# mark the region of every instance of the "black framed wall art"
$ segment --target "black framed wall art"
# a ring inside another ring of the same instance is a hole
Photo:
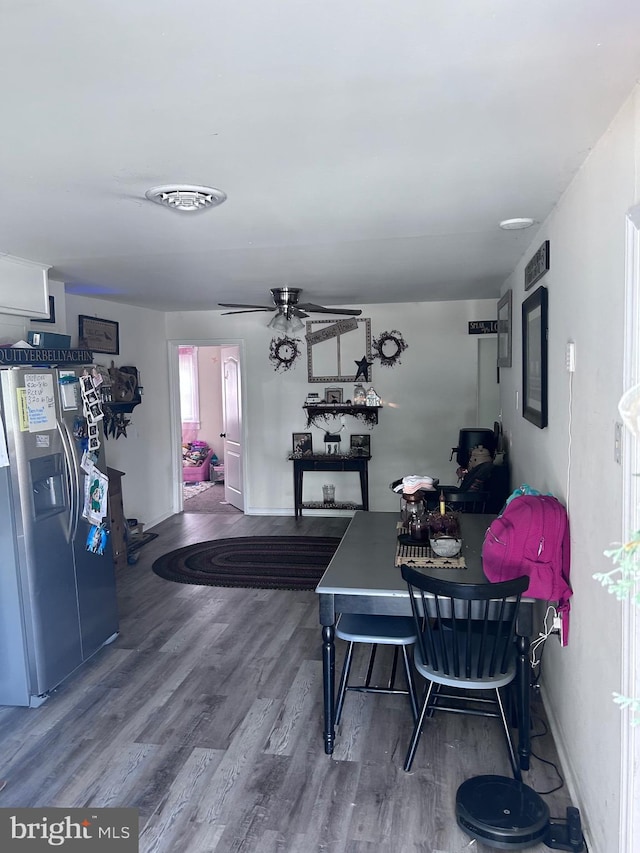
[[[92,351],[108,354],[119,354],[119,325],[116,321],[107,320],[87,315],[79,315],[79,340],[83,346]]]
[[[51,324],[55,324],[56,320],[55,305],[55,299],[53,295],[48,295],[49,314],[48,318],[33,319],[29,322],[34,323],[45,324],[43,323]]]
[[[497,366],[509,368],[512,366],[512,291],[510,288],[501,298],[498,302],[497,309]]]
[[[525,418],[541,429],[546,427],[548,422],[547,387],[548,361],[548,290],[541,286],[522,303],[522,354],[523,388],[522,413]]]

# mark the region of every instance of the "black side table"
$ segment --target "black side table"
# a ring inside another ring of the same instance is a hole
[[[351,509],[368,511],[369,507],[368,490],[368,464],[371,458],[370,456],[319,455],[311,454],[302,456],[288,456],[293,463],[294,489],[294,505],[295,517],[301,517],[303,508],[326,509]],[[361,505],[350,502],[337,502],[326,504],[321,501],[313,502],[303,502],[303,475],[305,471],[357,472],[360,478],[361,498]]]

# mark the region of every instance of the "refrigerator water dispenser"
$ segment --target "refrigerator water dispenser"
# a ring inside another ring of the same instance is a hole
[[[64,459],[60,452],[30,460],[31,489],[33,501],[34,518],[36,521],[64,511],[66,507],[66,497]]]

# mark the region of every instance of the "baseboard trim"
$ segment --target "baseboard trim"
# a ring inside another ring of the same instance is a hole
[[[246,515],[267,516],[294,516],[294,512],[292,508],[277,508],[251,507],[244,510]],[[322,510],[304,509],[304,517],[327,517],[329,510]],[[354,510],[332,510],[329,514],[333,516],[348,517],[353,517]]]
[[[582,823],[582,830],[590,853],[599,853],[593,839],[590,834],[588,824],[584,823],[588,820],[583,804],[583,800],[575,771],[571,759],[570,754],[563,740],[557,718],[554,713],[552,705],[543,686],[540,685],[540,694],[561,764],[562,774],[569,792],[572,805],[579,809]]]

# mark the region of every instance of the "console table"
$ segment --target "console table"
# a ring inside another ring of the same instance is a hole
[[[293,463],[294,491],[294,503],[295,517],[302,516],[302,508],[327,509],[350,509],[367,511],[369,507],[368,492],[368,466],[371,456],[329,455],[310,454],[302,456],[288,456]],[[357,504],[350,502],[338,502],[326,504],[321,501],[313,502],[303,502],[303,476],[305,471],[357,472],[360,478],[361,504]]]

